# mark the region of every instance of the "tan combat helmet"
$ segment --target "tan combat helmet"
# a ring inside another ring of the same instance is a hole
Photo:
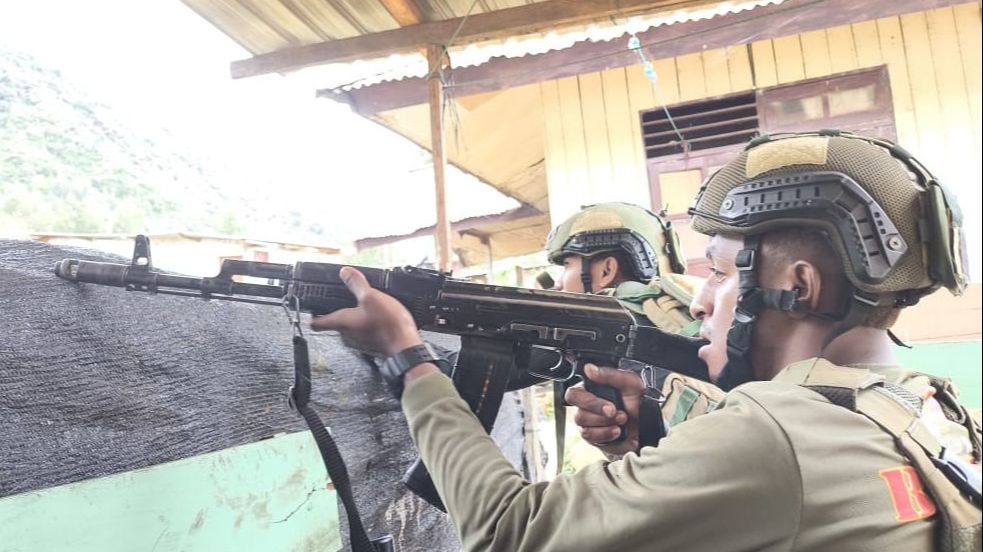
[[[633,204],[618,202],[608,202],[585,207],[556,227],[547,238],[547,252],[549,261],[555,264],[562,264],[563,258],[569,255],[578,255],[588,259],[600,254],[620,251],[625,253],[631,265],[628,270],[633,279],[645,283],[662,274],[683,273],[686,267],[677,238],[669,222],[662,219],[650,211]]]
[[[824,230],[841,259],[848,278],[855,287],[870,294],[896,293],[897,306],[907,306],[941,286],[960,295],[967,285],[965,244],[962,229],[962,215],[954,198],[917,160],[896,144],[843,132],[828,131],[814,133],[764,136],[752,142],[744,152],[713,175],[704,186],[692,211],[694,230],[706,234],[753,235],[784,226],[812,226]]]
[[[960,295],[967,285],[965,244],[962,231],[962,216],[956,201],[922,164],[902,148],[890,142],[837,131],[818,132],[763,136],[752,141],[742,153],[711,176],[704,184],[691,211],[693,229],[704,234],[730,234],[744,237],[744,248],[735,259],[741,275],[734,325],[728,334],[728,363],[719,382],[727,389],[750,378],[749,356],[752,328],[759,312],[765,308],[802,312],[795,290],[761,289],[757,283],[756,268],[761,233],[785,227],[811,227],[823,232],[840,258],[854,293],[841,313],[805,313],[841,322],[826,343],[857,324],[889,329],[901,308],[917,303],[920,298],[943,286]]]

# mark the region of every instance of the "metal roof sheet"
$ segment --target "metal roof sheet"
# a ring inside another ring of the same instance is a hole
[[[616,18],[548,32],[517,36],[450,47],[448,51],[452,67],[465,67],[481,65],[494,58],[516,58],[565,49],[582,42],[604,42],[621,39],[627,40],[631,33],[640,33],[652,28],[705,19],[746,11],[765,6],[781,4],[784,0],[729,0],[698,8],[682,9],[620,19]],[[427,61],[423,53],[393,54],[386,57],[323,65],[300,70],[294,74],[296,78],[308,80],[317,88],[357,89],[384,82],[426,76],[428,70]]]

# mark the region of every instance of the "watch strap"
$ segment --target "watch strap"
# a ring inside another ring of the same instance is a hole
[[[390,390],[396,398],[401,398],[404,388],[404,377],[407,372],[414,367],[424,363],[431,362],[438,366],[444,373],[449,375],[449,363],[442,357],[426,342],[403,350],[387,358],[380,367],[380,373]]]

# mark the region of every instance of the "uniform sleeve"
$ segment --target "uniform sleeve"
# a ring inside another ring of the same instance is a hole
[[[630,454],[620,461],[596,464],[548,483],[528,483],[503,456],[458,395],[447,377],[434,373],[414,381],[404,393],[403,406],[415,442],[467,550],[537,551],[542,550],[616,550],[640,547],[646,550],[683,550],[788,549],[796,532],[801,510],[801,482],[792,449],[780,427],[765,410],[748,397],[733,392],[719,410],[683,424],[657,448],[644,448],[641,455]]]

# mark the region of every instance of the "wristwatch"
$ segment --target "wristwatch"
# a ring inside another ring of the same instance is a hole
[[[445,375],[450,375],[452,367],[446,359],[438,355],[430,345],[425,343],[405,349],[386,359],[381,365],[379,369],[383,379],[395,397],[400,400],[404,389],[404,377],[407,372],[414,367],[427,362],[434,363]]]

